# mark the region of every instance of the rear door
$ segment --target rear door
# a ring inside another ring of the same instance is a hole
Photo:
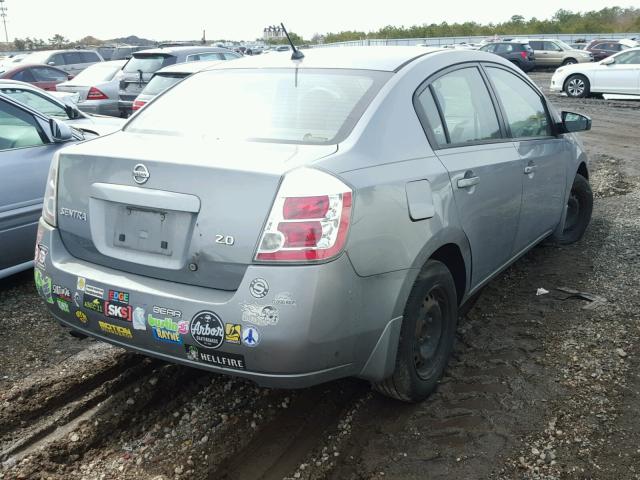
[[[450,174],[458,216],[471,245],[472,255],[472,288],[488,278],[510,260],[519,220],[522,191],[522,179],[521,160],[512,142],[507,137],[494,100],[487,86],[485,78],[478,65],[468,64],[444,71],[421,87],[416,94],[414,103],[435,152]]]
[[[55,68],[40,66],[30,68],[30,70],[35,80],[34,84],[43,90],[54,91],[56,90],[56,85],[68,80],[68,74]]]
[[[537,65],[542,67],[552,65],[552,60],[550,56],[550,52],[545,49],[545,42],[541,40],[535,40],[529,42],[530,46],[533,48]]]
[[[561,217],[565,190],[567,166],[571,155],[567,141],[562,137],[554,136],[551,119],[542,96],[522,77],[505,68],[493,65],[484,65],[503,113],[508,133],[512,138],[520,159],[520,180],[522,184],[522,205],[518,230],[514,244],[513,253],[517,254],[553,231]]]
[[[594,87],[600,92],[624,94],[636,95],[640,94],[640,50],[633,50],[620,53],[614,57],[614,64],[602,65],[595,71],[594,78]]]
[[[34,248],[38,220],[41,212],[44,190],[50,162],[53,154],[60,146],[49,143],[40,123],[29,113],[0,98],[0,176],[2,187],[0,191],[0,244],[2,251],[0,255],[0,270],[27,262],[33,259]]]

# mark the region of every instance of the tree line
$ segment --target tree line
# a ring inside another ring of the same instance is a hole
[[[372,32],[354,31],[345,31],[337,33],[328,33],[324,36],[314,35],[313,41],[322,37],[324,42],[328,43],[371,38],[383,39],[388,38],[415,38],[471,36],[516,35],[538,34],[609,33],[640,32],[640,8],[607,7],[597,11],[575,12],[563,9],[558,10],[550,19],[543,20],[533,17],[527,20],[521,15],[513,15],[507,22],[482,24],[476,22],[450,23],[445,22],[408,26],[410,27],[389,25]]]

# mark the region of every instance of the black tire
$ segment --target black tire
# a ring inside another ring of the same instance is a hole
[[[568,77],[564,85],[564,90],[567,96],[574,98],[581,98],[588,97],[590,93],[590,84],[588,79],[583,75],[579,74],[575,74]]]
[[[567,206],[567,212],[563,231],[557,242],[561,244],[570,244],[576,242],[581,239],[585,232],[592,216],[593,202],[593,194],[589,183],[587,179],[578,173],[575,177],[571,190]]]
[[[451,273],[443,263],[430,259],[423,268],[415,282],[405,306],[404,314],[394,372],[390,377],[374,385],[376,390],[386,396],[408,402],[418,402],[428,397],[435,389],[448,362],[454,342],[458,313],[456,288]]]
[[[576,59],[572,58],[568,58],[563,61],[562,66],[577,64],[578,63]]]

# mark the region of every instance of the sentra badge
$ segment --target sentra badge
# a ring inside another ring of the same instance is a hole
[[[86,221],[87,220],[87,216],[86,212],[81,211],[64,207],[60,207],[59,214],[62,216],[66,216],[76,220]]]

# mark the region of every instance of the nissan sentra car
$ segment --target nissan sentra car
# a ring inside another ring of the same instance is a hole
[[[452,350],[458,315],[470,305],[487,282],[543,239],[566,244],[580,240],[590,220],[592,201],[586,155],[574,131],[590,129],[590,119],[576,113],[556,112],[533,82],[506,60],[485,52],[417,47],[359,47],[307,50],[303,59],[288,53],[256,56],[223,63],[184,79],[137,113],[120,132],[61,150],[51,165],[36,250],[36,284],[51,313],[64,327],[146,355],[215,372],[244,377],[266,386],[296,388],[349,376],[370,380],[381,393],[406,401],[421,401],[435,388]]]

